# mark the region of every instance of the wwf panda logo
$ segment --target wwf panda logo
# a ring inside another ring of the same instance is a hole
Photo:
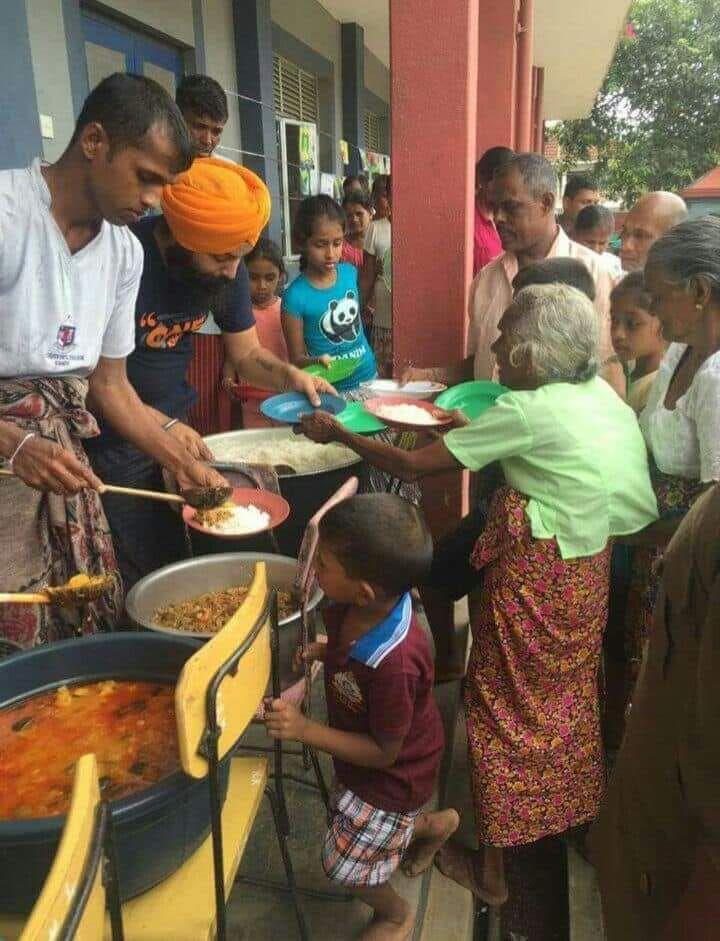
[[[322,317],[320,323],[320,328],[325,337],[332,343],[352,342],[360,336],[361,326],[359,305],[354,291],[348,291],[343,299],[330,301],[328,309]]]

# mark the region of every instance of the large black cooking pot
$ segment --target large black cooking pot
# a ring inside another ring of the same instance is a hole
[[[316,511],[352,476],[359,476],[362,485],[368,472],[366,466],[357,455],[351,454],[346,462],[324,469],[316,469],[293,474],[279,474],[280,492],[290,505],[291,511],[289,518],[274,531],[280,554],[297,558],[301,541],[307,524]],[[220,463],[227,459],[228,448],[232,448],[233,460],[242,460],[244,446],[250,446],[259,442],[271,444],[294,439],[293,430],[286,428],[240,430],[209,436],[204,439]],[[204,555],[222,552],[270,552],[275,551],[266,534],[235,540],[218,539],[191,530],[191,538],[195,555]],[[233,483],[232,475],[222,472]]]
[[[58,643],[6,658],[0,664],[0,708],[67,683],[92,682],[110,678],[175,682],[186,660],[199,648],[196,640],[149,633],[128,633],[92,636]],[[123,900],[136,896],[164,880],[192,854],[209,832],[208,790],[206,781],[193,779],[178,771],[143,791],[111,804],[119,864],[120,889]],[[56,852],[65,819],[64,815],[45,818],[0,821],[0,913],[25,913],[31,909],[38,897]],[[229,761],[223,763],[223,799],[226,791]]]

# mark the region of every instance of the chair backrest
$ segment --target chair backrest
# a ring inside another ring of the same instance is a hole
[[[319,525],[322,518],[333,506],[357,494],[359,483],[358,477],[351,477],[319,508],[307,524],[301,544],[298,556],[298,564],[296,578],[296,588],[300,595],[302,601],[306,603],[312,591],[314,580],[314,561],[319,535]]]
[[[218,673],[240,648],[245,648],[234,672],[224,677],[217,692],[216,716],[221,732],[218,744],[219,760],[233,747],[255,714],[262,700],[269,681],[271,668],[270,624],[266,568],[265,563],[258,563],[247,597],[223,628],[207,642],[185,663],[176,686],[175,697],[176,716],[181,763],[186,773],[194,778],[204,778],[208,772],[208,761],[201,752],[207,723],[207,693]]]
[[[102,846],[104,822],[100,812],[100,795],[95,754],[81,756],[76,766],[70,806],[57,853],[40,895],[24,928],[20,941],[47,941],[51,938],[63,939],[77,937],[79,941],[102,941],[105,922],[105,890],[103,886]],[[75,929],[68,932],[67,923],[74,915]],[[86,895],[84,906],[79,897]]]

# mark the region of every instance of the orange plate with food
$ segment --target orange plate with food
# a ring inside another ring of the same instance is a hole
[[[97,682],[64,686],[32,696],[21,702],[0,710],[0,749],[3,785],[0,789],[0,819],[43,818],[65,813],[69,806],[75,763],[83,754],[91,752],[96,754],[102,796],[110,800],[119,800],[157,783],[180,768],[174,705],[174,685],[169,683],[120,680],[104,680]]]
[[[235,488],[229,500],[221,506],[211,510],[198,510],[188,505],[183,507],[183,519],[188,526],[203,533],[225,539],[236,539],[254,535],[275,528],[284,522],[290,514],[290,506],[282,496],[268,491],[249,488]]]
[[[429,430],[442,428],[452,423],[452,415],[447,411],[429,402],[406,396],[385,396],[367,399],[363,404],[366,410],[389,426],[396,427],[402,429]]]

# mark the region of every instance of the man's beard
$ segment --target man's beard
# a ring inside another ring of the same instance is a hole
[[[175,288],[180,292],[189,309],[218,312],[224,308],[233,279],[222,276],[215,276],[202,273],[193,266],[192,253],[175,243],[166,249],[166,261],[169,277]]]

